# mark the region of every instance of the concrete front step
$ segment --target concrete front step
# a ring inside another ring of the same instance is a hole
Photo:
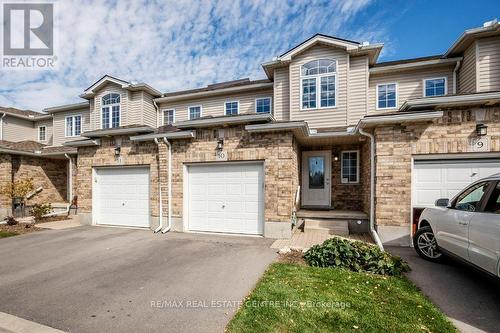
[[[308,219],[304,219],[304,230],[305,232],[313,230],[321,231],[325,231],[332,235],[336,235],[345,236],[349,235],[348,220],[336,219],[310,219],[306,218]]]

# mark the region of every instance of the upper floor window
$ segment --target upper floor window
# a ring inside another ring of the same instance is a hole
[[[446,95],[446,79],[447,78],[443,77],[441,78],[424,79],[424,97],[441,96]]]
[[[200,106],[192,106],[188,108],[188,112],[189,120],[193,120],[201,117],[202,113],[202,107]]]
[[[335,60],[325,59],[318,60],[315,60],[302,65],[301,72],[301,109],[309,109],[335,107],[336,105],[336,70],[337,64]]]
[[[71,137],[80,136],[81,132],[81,119],[82,119],[81,115],[75,115],[73,116],[67,116],[65,119],[65,136],[67,137]]]
[[[164,110],[163,113],[163,125],[172,125],[175,121],[175,111],[174,109],[170,109],[168,110]]]
[[[102,97],[101,121],[102,129],[115,128],[120,126],[120,94],[115,93],[111,93]]]
[[[270,97],[267,97],[263,98],[257,98],[255,104],[256,109],[256,113],[271,113],[271,99]]]
[[[38,129],[38,141],[43,142],[47,140],[46,135],[46,126],[39,126]]]
[[[397,108],[397,83],[390,83],[388,84],[381,84],[377,85],[377,109],[382,109]]]
[[[240,102],[236,101],[225,102],[225,115],[237,115],[239,110],[239,103]]]

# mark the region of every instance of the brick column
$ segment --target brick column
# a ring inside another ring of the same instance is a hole
[[[2,188],[12,181],[12,172],[11,155],[0,154],[0,187]],[[2,219],[6,216],[12,214],[12,204],[11,200],[8,196],[0,194],[0,219]]]

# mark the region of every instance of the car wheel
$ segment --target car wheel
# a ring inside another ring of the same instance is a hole
[[[414,236],[414,246],[415,250],[420,257],[429,261],[436,262],[441,262],[443,255],[438,246],[433,232],[431,227],[427,226],[419,229]]]

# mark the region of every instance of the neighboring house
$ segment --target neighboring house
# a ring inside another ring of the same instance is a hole
[[[56,200],[77,195],[81,223],[144,227],[157,230],[158,225],[180,231],[216,232],[261,235],[272,238],[290,238],[296,211],[310,218],[306,223],[321,224],[330,212],[336,214],[335,225],[344,224],[352,230],[369,230],[370,218],[383,243],[408,245],[419,212],[440,197],[449,197],[472,181],[500,170],[500,25],[495,20],[479,28],[467,30],[443,55],[382,63],[376,62],[384,45],[363,43],[318,34],[262,66],[268,79],[255,81],[246,79],[210,85],[202,88],[162,94],[146,84],[135,84],[106,75],[82,93],[83,103],[47,108],[44,115],[12,109],[0,109],[1,122],[0,169],[11,170],[6,178],[16,177],[15,159],[27,165],[47,161],[57,165],[65,181]],[[26,150],[27,141],[39,141],[40,147]],[[3,197],[2,205],[7,212],[10,204]]]

